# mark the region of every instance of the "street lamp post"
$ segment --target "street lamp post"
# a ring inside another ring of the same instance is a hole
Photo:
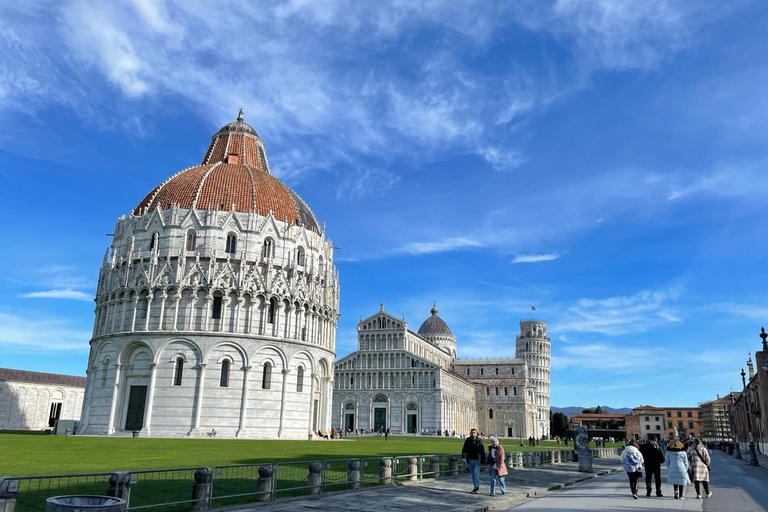
[[[734,441],[734,450],[733,455],[734,459],[742,459],[739,442],[738,435],[735,428],[735,402],[732,390],[731,393],[731,422],[730,420],[731,427],[731,431]]]
[[[745,400],[745,408],[749,439],[749,447],[750,455],[749,464],[755,466],[759,466],[759,462],[757,458],[756,453],[754,438],[750,416],[749,397],[749,391],[746,387],[745,373],[742,367],[741,374],[743,385],[743,392]]]

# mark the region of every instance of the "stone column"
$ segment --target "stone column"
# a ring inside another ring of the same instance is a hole
[[[195,404],[195,417],[192,432],[199,431],[202,408],[202,402],[204,387],[204,382],[206,363],[198,363],[199,368],[197,386],[197,394]]]
[[[322,462],[315,461],[308,464],[308,470],[307,485],[309,489],[308,491],[310,495],[315,494],[320,494],[323,482],[322,469]]]
[[[285,410],[285,406],[287,387],[287,378],[290,371],[288,368],[282,370],[283,379],[282,379],[281,402],[280,414],[278,436],[279,438],[282,434],[284,426]]]
[[[219,325],[217,331],[223,333],[225,324],[228,323],[228,305],[231,299],[226,295],[222,297],[221,304],[221,309],[219,321]]]
[[[309,415],[308,430],[309,434],[314,434],[313,428],[314,408],[314,388],[315,380],[317,377],[317,373],[311,373],[310,378],[309,408]]]
[[[379,479],[380,484],[385,485],[389,485],[393,484],[392,471],[392,458],[382,458],[380,462]]]
[[[112,319],[110,328],[110,332],[115,332],[116,318],[117,320],[119,306],[118,308],[118,306],[120,302],[117,298],[112,301]]]
[[[210,314],[211,305],[213,302],[213,297],[209,294],[206,298],[206,303],[204,313],[204,323],[203,330],[207,332],[209,328]]]
[[[235,319],[235,324],[232,332],[244,332],[246,331],[245,328],[241,331],[239,329],[240,316],[242,307],[245,301],[243,297],[237,298],[237,303]]]
[[[166,302],[168,297],[167,293],[164,290],[161,296],[160,312],[159,317],[158,330],[163,330],[163,325],[166,306]]]
[[[178,318],[179,314],[179,310],[181,302],[182,297],[181,290],[177,290],[175,298],[174,315],[172,329],[173,331],[177,331]]]
[[[147,331],[149,330],[149,325],[151,314],[151,304],[153,301],[153,296],[148,294],[147,299],[147,308],[145,321],[144,330]]]
[[[131,300],[127,298],[123,298],[121,302],[122,302],[122,313],[120,325],[120,329],[121,331],[125,331],[126,317],[128,309],[128,304]]]
[[[131,331],[136,331],[135,327],[139,297],[140,296],[136,295],[133,300],[133,309],[131,325]]]
[[[148,438],[150,434],[153,406],[153,401],[155,392],[156,378],[158,363],[150,363],[150,380],[148,388],[147,399],[145,406],[145,410],[143,430],[144,430]]]
[[[187,325],[187,330],[193,330],[194,322],[196,307],[197,301],[198,303],[197,289],[194,289],[190,298],[190,308],[188,320]]]
[[[89,420],[91,407],[90,398],[92,395],[95,384],[95,381],[98,377],[98,367],[94,365],[90,367],[86,370],[87,378],[87,386],[84,394],[83,403],[83,413],[81,419],[82,426],[78,429],[84,431],[87,429]]]
[[[115,415],[119,391],[120,377],[121,370],[122,364],[115,364],[115,375],[112,395],[108,422],[108,426],[107,433],[112,435],[115,431]]]
[[[252,367],[252,366],[242,366],[243,374],[243,379],[241,399],[241,403],[239,425],[236,437],[239,437],[244,431],[247,418],[248,389],[249,373]]]

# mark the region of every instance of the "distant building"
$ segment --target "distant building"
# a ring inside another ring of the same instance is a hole
[[[550,342],[547,335],[545,322],[534,320],[520,321],[520,333],[516,338],[515,357],[499,359],[458,359],[456,339],[447,325],[438,315],[437,307],[433,307],[430,315],[416,332],[409,330],[407,322],[384,311],[382,303],[381,310],[358,323],[358,350],[336,361],[333,403],[333,425],[338,428],[375,431],[390,429],[395,433],[414,433],[444,431],[467,434],[472,427],[484,433],[510,437],[544,437],[549,435]]]
[[[28,371],[4,368],[0,368],[0,430],[41,430],[54,427],[56,420],[79,420],[83,400],[86,378],[75,376]]]
[[[665,436],[665,413],[664,409],[648,405],[644,405],[633,409],[631,413],[626,416],[626,421],[627,437],[638,440],[659,440]]]
[[[665,434],[668,439],[677,434],[681,437],[701,437],[700,422],[700,413],[698,407],[685,407],[673,408],[663,408],[666,425]]]
[[[626,421],[627,415],[619,413],[606,413],[602,414],[592,413],[577,413],[570,415],[568,428],[572,430],[576,426],[582,425],[587,427],[590,431],[590,437],[611,437],[612,433],[603,436],[598,432],[601,430],[626,431]]]
[[[732,440],[731,422],[730,421],[732,401],[730,395],[726,395],[721,398],[718,394],[716,400],[700,403],[699,408],[701,438],[706,441],[727,441]]]

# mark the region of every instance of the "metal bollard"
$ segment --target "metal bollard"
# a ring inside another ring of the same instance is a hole
[[[309,489],[309,494],[320,494],[322,487],[323,483],[322,470],[322,463],[317,461],[308,463],[308,469],[309,473],[307,478],[307,482]]]
[[[348,488],[353,489],[359,489],[361,486],[361,461],[358,459],[350,459],[348,462],[347,480]]]
[[[393,483],[392,474],[392,458],[382,458],[380,462],[379,479],[380,484],[385,485],[390,485]]]
[[[193,493],[192,497],[194,501],[192,506],[192,510],[199,511],[209,510],[211,504],[212,488],[212,478],[213,476],[211,468],[205,468],[197,469],[194,475],[195,484],[193,488]]]
[[[410,457],[408,460],[408,481],[416,481],[419,479],[418,470],[418,458],[414,457]]]
[[[273,469],[272,465],[267,464],[259,466],[258,472],[259,476],[257,480],[257,491],[256,500],[260,502],[270,501],[272,497],[273,487]]]

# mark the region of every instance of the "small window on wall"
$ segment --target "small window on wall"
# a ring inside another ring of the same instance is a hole
[[[694,427],[694,423],[693,421],[689,421],[688,423],[688,427],[689,429],[693,429]]]
[[[305,266],[305,252],[302,246],[297,249],[297,264],[300,266]]]
[[[221,319],[222,313],[222,297],[214,297],[213,301],[212,316],[213,319]]]
[[[504,396],[508,396],[508,388],[506,387],[504,387]]]
[[[515,387],[513,387],[513,395],[516,396],[517,396],[517,388]]]
[[[264,241],[262,251],[262,256],[265,258],[270,258],[273,256],[274,252],[273,242],[271,238],[266,238]]]
[[[103,362],[103,365],[101,379],[101,387],[105,387],[106,386],[109,368],[109,362],[108,360]]]
[[[470,369],[468,366],[466,369],[466,375],[470,375]]]
[[[237,238],[235,234],[231,233],[227,235],[225,251],[227,253],[233,254],[236,252],[237,244]]]
[[[693,417],[693,413],[690,411],[688,411],[687,415],[689,418]]]
[[[151,236],[149,248],[150,251],[155,250],[158,246],[159,237],[159,233],[157,232],[153,232]]]
[[[297,384],[296,391],[300,393],[301,392],[303,391],[304,367],[299,367],[297,373]],[[354,377],[352,377],[351,380],[351,385],[354,385]]]
[[[274,323],[275,318],[275,314],[277,307],[277,301],[274,297],[270,299],[268,310],[267,319],[268,324],[269,323]]]
[[[486,395],[489,396],[490,396],[490,388],[488,387],[486,387]]]
[[[495,391],[496,396],[499,396],[499,388],[497,387],[496,386]]]
[[[497,366],[495,369],[495,374],[498,375],[499,375],[499,369]]]
[[[178,357],[175,362],[174,382],[173,385],[176,386],[181,386],[182,384],[183,369],[184,365],[184,360],[182,357]]]
[[[230,362],[229,360],[224,360],[221,366],[220,383],[220,387],[228,387],[229,380]]]
[[[196,233],[194,230],[190,229],[187,234],[186,248],[189,252],[196,249]]]
[[[481,367],[480,371],[480,375],[484,375],[484,368]]]
[[[270,362],[265,362],[263,368],[262,389],[271,389],[271,382],[272,366]]]
[[[494,419],[494,411],[493,409],[489,409],[488,411],[488,415],[489,419]]]

